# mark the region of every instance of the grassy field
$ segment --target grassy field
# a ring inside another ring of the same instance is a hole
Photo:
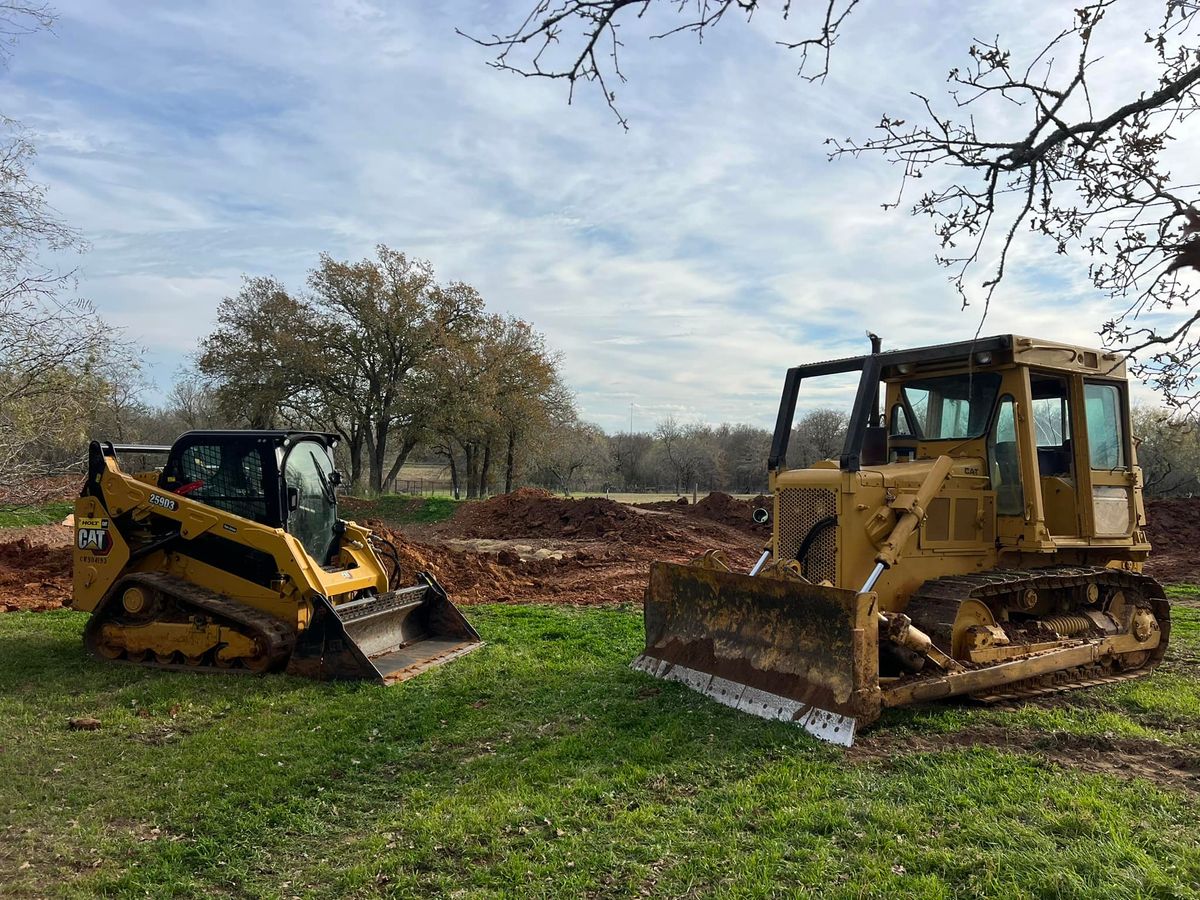
[[[390,525],[429,524],[446,520],[452,516],[459,502],[447,497],[414,497],[402,495],[383,495],[373,498],[339,497],[339,507],[343,516],[359,521],[379,519]]]
[[[180,896],[282,897],[389,896],[791,896],[808,891],[825,896],[1179,897],[1200,895],[1200,807],[1192,789],[1088,773],[1047,763],[1033,749],[1066,733],[1100,749],[1115,740],[1160,740],[1162,753],[1196,751],[1200,721],[1200,681],[1190,664],[1200,653],[1200,612],[1177,609],[1172,664],[1149,679],[1075,693],[1069,702],[1010,711],[946,704],[888,715],[861,743],[885,741],[895,752],[871,755],[821,745],[794,727],[745,717],[672,684],[658,683],[627,669],[641,642],[641,617],[633,610],[495,605],[468,612],[489,644],[470,656],[398,687],[330,686],[283,677],[226,677],[152,672],[89,660],[79,646],[83,615],[68,611],[0,617],[0,895],[40,896]],[[1033,742],[1006,750],[937,743],[943,736],[1000,726]],[[98,718],[98,731],[71,731],[69,718]]]
[[[53,502],[39,505],[11,507],[0,506],[0,528],[9,527],[17,527],[60,523],[73,509],[73,504],[69,502]]]

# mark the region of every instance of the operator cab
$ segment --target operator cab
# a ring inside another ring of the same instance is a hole
[[[338,517],[335,487],[342,481],[333,464],[332,452],[338,441],[337,435],[316,432],[233,430],[187,432],[175,441],[158,481],[161,488],[270,527],[282,528],[295,537],[314,560],[326,565],[336,541]]]

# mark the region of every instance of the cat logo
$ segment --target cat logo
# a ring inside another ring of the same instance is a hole
[[[112,539],[109,533],[109,520],[105,518],[82,518],[77,521],[77,531],[76,544],[78,549],[94,556],[104,556],[108,554],[113,545]]]

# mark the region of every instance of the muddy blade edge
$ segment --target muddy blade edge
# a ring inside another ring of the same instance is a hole
[[[653,563],[645,599],[646,646],[632,667],[662,679],[677,681],[721,703],[763,718],[795,722],[817,738],[850,747],[857,729],[873,722],[880,713],[874,597],[850,591],[669,563]]]

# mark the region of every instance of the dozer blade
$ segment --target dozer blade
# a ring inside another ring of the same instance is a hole
[[[335,606],[322,597],[307,630],[299,635],[287,671],[291,674],[329,680],[372,680],[384,684],[400,682],[483,646],[479,635],[449,599],[444,590],[429,573],[418,574],[419,585]]]
[[[632,666],[660,678],[678,681],[726,705],[768,719],[792,721],[819,738],[846,746],[852,745],[855,729],[877,719],[881,704],[878,682],[878,627],[875,595],[767,577],[754,577],[707,568],[659,562],[652,565],[645,600],[646,648]]]

